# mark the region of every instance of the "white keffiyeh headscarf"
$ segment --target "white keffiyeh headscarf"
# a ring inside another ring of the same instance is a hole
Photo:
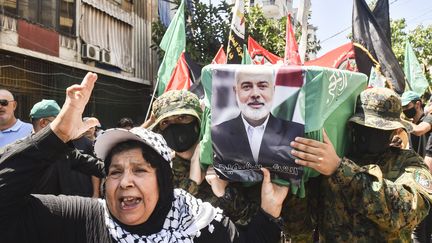
[[[124,243],[128,242],[145,243],[168,242],[177,242],[192,243],[194,238],[200,236],[201,230],[208,226],[208,230],[212,233],[215,228],[210,224],[214,220],[220,222],[223,217],[222,210],[219,208],[214,208],[210,203],[197,199],[182,189],[174,189],[174,200],[171,209],[168,213],[162,228],[159,232],[150,235],[144,236],[128,232],[115,222],[109,212],[105,200],[100,199],[99,202],[103,205],[105,213],[105,223],[108,229],[110,235],[115,241]]]

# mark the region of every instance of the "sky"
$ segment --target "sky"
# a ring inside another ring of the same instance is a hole
[[[318,38],[321,42],[322,49],[318,52],[318,57],[335,48],[348,42],[347,36],[351,31],[352,6],[354,2],[351,0],[311,0],[312,4],[311,8],[312,12],[310,23],[318,28],[316,33]],[[413,29],[418,25],[422,24],[425,26],[432,24],[432,0],[389,0],[390,6],[390,19],[396,19],[405,18],[407,23],[407,30]],[[300,0],[294,0],[293,7],[297,7]],[[340,32],[341,33],[333,37],[332,36]]]

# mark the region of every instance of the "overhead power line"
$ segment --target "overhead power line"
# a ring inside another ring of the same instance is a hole
[[[326,38],[322,41],[320,42],[321,44],[341,34],[345,32],[350,29],[351,29],[352,25],[351,25],[347,27]],[[393,1],[389,3],[389,5],[393,5],[395,3],[399,1],[400,0],[393,0]]]

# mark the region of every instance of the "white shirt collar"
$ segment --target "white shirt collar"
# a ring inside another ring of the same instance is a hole
[[[261,125],[254,127],[249,124],[244,118],[243,115],[241,116],[246,130],[250,147],[253,157],[254,161],[258,163],[258,160],[260,148],[264,134],[266,126],[268,122],[270,114],[269,114],[265,120]]]
[[[242,113],[241,116],[243,122],[246,129],[247,131],[249,127],[253,129],[265,129],[266,126],[268,122],[270,116],[270,112],[266,119],[261,125],[254,127],[248,123],[246,119],[244,117]]]

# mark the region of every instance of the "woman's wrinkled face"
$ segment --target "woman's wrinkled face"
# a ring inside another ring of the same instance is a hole
[[[157,180],[156,169],[152,167],[143,157],[141,148],[134,148],[113,155],[106,180],[106,197],[108,207],[112,215],[125,225],[137,225],[146,222],[154,210],[159,198],[159,192]]]

